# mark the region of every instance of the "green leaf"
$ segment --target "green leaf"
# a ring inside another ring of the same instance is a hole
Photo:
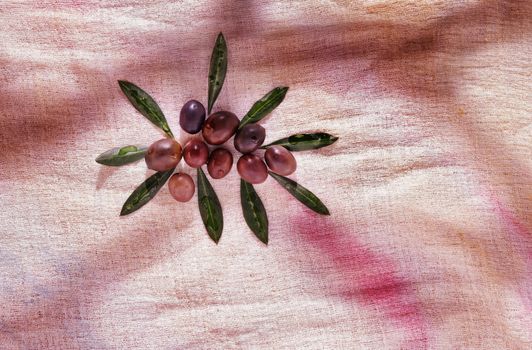
[[[249,227],[261,242],[268,245],[268,220],[265,208],[260,198],[254,188],[251,184],[241,179],[240,195],[244,218]]]
[[[198,201],[200,213],[205,227],[209,235],[214,242],[218,243],[223,230],[223,215],[221,205],[215,192],[201,168],[197,168]]]
[[[96,159],[97,163],[109,166],[120,166],[134,162],[143,158],[147,150],[147,147],[141,146],[130,145],[128,146],[120,147],[116,147],[109,150],[99,155]]]
[[[262,146],[263,149],[273,145],[280,145],[286,148],[291,151],[302,151],[314,149],[318,149],[332,144],[338,140],[338,137],[326,133],[318,132],[320,133],[300,134],[292,135],[292,136],[278,140],[267,145]]]
[[[145,117],[156,126],[163,130],[167,135],[173,138],[174,137],[171,131],[164,115],[160,108],[151,96],[140,88],[134,84],[126,81],[119,80],[118,82],[121,89],[133,106]]]
[[[256,102],[242,119],[240,123],[239,128],[241,128],[247,124],[251,123],[255,123],[261,120],[280,104],[283,100],[288,90],[288,87],[276,87]]]
[[[147,179],[142,184],[138,186],[125,202],[122,208],[120,215],[122,216],[127,215],[139,209],[150,201],[157,193],[166,182],[171,175],[175,171],[172,169],[164,172],[158,172],[154,174]]]
[[[320,199],[310,191],[296,182],[290,179],[274,173],[270,171],[269,174],[282,186],[291,194],[302,203],[309,208],[319,214],[324,215],[330,215],[330,213],[326,206],[322,203]]]
[[[222,88],[224,82],[227,69],[228,57],[227,48],[225,40],[222,33],[219,33],[212,52],[208,80],[208,114],[210,114],[213,106]]]

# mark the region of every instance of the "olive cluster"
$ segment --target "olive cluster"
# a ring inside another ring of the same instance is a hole
[[[208,144],[214,147],[225,144],[234,134],[234,148],[242,154],[237,163],[237,170],[241,178],[252,184],[261,184],[268,178],[268,168],[273,172],[284,176],[292,174],[296,169],[296,161],[292,153],[282,146],[269,146],[264,153],[263,159],[254,153],[263,143],[265,139],[265,129],[257,124],[247,124],[239,129],[240,121],[234,113],[227,111],[220,111],[213,113],[206,119],[206,109],[199,101],[189,100],[181,109],[179,123],[182,129],[189,134],[197,134],[201,132],[204,141],[197,139],[192,139],[186,143],[183,149],[177,141],[171,138],[165,138],[157,141],[150,145],[145,155],[145,160],[148,168],[158,171],[167,171],[176,167],[183,157],[186,164],[193,168],[198,168],[207,163],[207,171],[213,179],[220,179],[226,176],[232,168],[233,162],[233,155],[227,148],[219,147],[210,150]],[[172,174],[168,184],[171,195],[178,201],[185,202],[191,199],[195,191],[194,181],[190,175],[183,173]]]

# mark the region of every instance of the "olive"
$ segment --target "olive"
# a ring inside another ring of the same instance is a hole
[[[241,129],[239,129],[234,139],[234,145],[237,150],[242,153],[250,153],[256,150],[261,146],[265,139],[265,129],[261,126],[257,124],[247,124]]]
[[[237,129],[239,124],[239,120],[234,113],[226,111],[220,111],[210,115],[207,119],[203,127],[202,133],[204,138],[207,143],[215,145],[223,144],[225,142],[235,133]]]
[[[280,175],[286,176],[291,174],[295,172],[297,165],[296,161],[292,153],[282,146],[275,145],[268,148],[265,153],[264,157],[269,168],[274,172]]]
[[[210,175],[213,179],[219,179],[225,177],[229,172],[232,166],[233,162],[233,157],[231,153],[227,150],[223,148],[218,148],[211,152],[207,166],[208,171]]]
[[[180,144],[173,139],[167,138],[159,140],[150,145],[145,155],[145,160],[148,168],[157,171],[167,171],[177,166],[182,156],[182,149]]]
[[[262,183],[267,179],[268,175],[267,167],[264,163],[258,156],[251,154],[248,154],[241,156],[237,163],[237,169],[242,179],[252,184],[258,184]]]
[[[199,101],[195,100],[190,100],[184,104],[181,110],[179,122],[182,129],[188,133],[195,134],[199,132],[202,128],[206,116],[206,112],[204,107]]]
[[[190,200],[194,194],[195,190],[194,182],[191,176],[187,174],[183,173],[176,173],[170,177],[168,185],[171,194],[174,199],[180,202],[186,202]]]
[[[201,166],[207,162],[209,154],[209,150],[207,145],[202,141],[195,139],[188,141],[185,146],[183,152],[183,157],[186,163],[193,168],[197,168]]]

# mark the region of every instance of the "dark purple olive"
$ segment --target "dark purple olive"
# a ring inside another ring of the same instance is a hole
[[[194,182],[191,176],[187,174],[183,173],[176,173],[170,177],[168,185],[171,194],[174,199],[180,202],[186,202],[190,200],[194,194],[195,190]]]
[[[250,153],[256,150],[261,146],[265,139],[265,129],[261,126],[257,124],[247,124],[241,129],[239,129],[234,139],[234,145],[237,150],[242,153]]]
[[[157,171],[167,171],[177,166],[182,156],[182,149],[180,144],[173,139],[167,138],[159,140],[150,145],[145,155],[145,160],[148,168]]]
[[[186,144],[183,150],[183,157],[185,161],[189,166],[194,168],[198,168],[207,162],[209,155],[209,150],[207,145],[202,141],[196,139],[192,139]]]
[[[267,167],[264,163],[258,156],[251,154],[248,154],[241,156],[237,163],[237,169],[242,179],[252,184],[258,184],[262,183],[267,179],[268,175]]]
[[[231,112],[225,111],[222,111],[211,114],[206,120],[202,130],[203,136],[206,142],[210,144],[217,145],[222,144],[228,140],[236,131],[240,122],[236,115]]]
[[[188,133],[192,134],[196,134],[201,130],[206,116],[206,112],[204,106],[198,101],[194,100],[190,100],[184,104],[181,110],[179,122],[182,129]]]
[[[211,152],[207,166],[208,171],[210,175],[213,179],[219,179],[225,177],[229,172],[232,166],[233,162],[233,157],[231,153],[227,150],[223,148],[218,148]]]
[[[292,153],[282,146],[274,145],[267,149],[264,155],[265,160],[269,168],[275,173],[285,176],[289,175],[295,172],[297,165],[296,161]]]

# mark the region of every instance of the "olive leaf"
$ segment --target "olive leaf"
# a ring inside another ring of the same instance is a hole
[[[156,126],[163,130],[167,135],[173,138],[174,137],[171,131],[164,115],[160,108],[151,96],[143,90],[134,84],[127,81],[118,80],[118,82],[121,89],[133,106],[144,116]]]
[[[296,182],[290,179],[280,175],[274,173],[269,171],[270,176],[271,176],[282,186],[291,194],[302,203],[309,208],[319,214],[324,215],[330,215],[330,213],[326,206],[322,203],[320,199],[310,191]]]
[[[221,205],[215,192],[201,168],[197,168],[198,203],[201,216],[205,227],[209,235],[214,242],[218,243],[223,230],[223,215]]]
[[[254,188],[253,185],[241,179],[240,195],[242,208],[244,217],[247,224],[259,240],[265,244],[268,244],[268,220],[265,208],[260,198]]]
[[[338,137],[326,133],[318,132],[320,133],[299,134],[293,135],[289,137],[281,139],[261,147],[264,149],[270,146],[275,145],[280,145],[291,151],[302,151],[314,149],[318,149],[332,144],[338,140]]]
[[[116,147],[109,150],[101,154],[96,158],[96,162],[103,165],[112,166],[120,166],[134,162],[143,158],[147,150],[147,147],[143,146],[128,145],[123,147]]]
[[[244,117],[242,119],[239,126],[239,129],[247,124],[251,123],[255,123],[261,120],[280,104],[284,99],[289,87],[276,87],[269,92],[259,100],[254,103],[254,104]]]
[[[208,80],[208,114],[210,114],[213,106],[222,88],[224,82],[227,69],[228,58],[227,47],[223,34],[219,33],[212,52]]]
[[[124,204],[121,211],[120,216],[127,215],[139,209],[153,199],[158,192],[167,181],[174,171],[174,169],[163,172],[158,172],[154,174],[147,179],[142,184],[137,187],[134,191],[128,198]]]

